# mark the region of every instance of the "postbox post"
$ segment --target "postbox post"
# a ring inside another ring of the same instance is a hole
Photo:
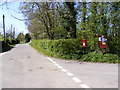
[[[107,44],[107,36],[105,35],[101,35],[99,36],[98,37],[98,44],[99,46],[98,47],[102,49],[102,53],[104,56],[104,49],[108,47]]]

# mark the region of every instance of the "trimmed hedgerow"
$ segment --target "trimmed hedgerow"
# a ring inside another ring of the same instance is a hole
[[[92,39],[88,39],[87,42],[87,47],[85,48],[82,47],[81,42],[82,39],[78,38],[79,39],[68,39],[52,40],[45,39],[43,40],[32,40],[32,44],[31,42],[30,45],[37,49],[39,51],[45,54],[46,55],[59,58],[67,59],[71,59],[84,61],[91,62],[100,62],[104,63],[102,62],[113,63],[117,63],[120,58],[119,59],[118,55],[114,54],[106,54],[102,55],[102,53],[101,53],[99,48],[96,46],[95,45],[91,40]],[[92,44],[94,44],[95,47],[94,48]],[[94,51],[97,49],[99,51]],[[95,52],[92,52],[93,51]]]
[[[87,49],[82,48],[81,43],[81,39],[62,39],[58,40],[32,40],[31,46],[35,47],[36,48],[40,50],[38,51],[41,51],[50,56],[51,56],[67,59],[80,59],[82,55],[89,52],[89,48],[88,50],[89,47],[85,48]]]

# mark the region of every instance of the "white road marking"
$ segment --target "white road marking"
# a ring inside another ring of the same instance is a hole
[[[91,88],[85,84],[81,84],[79,85],[83,88]]]
[[[67,72],[67,70],[65,69],[60,69],[64,72]]]
[[[65,74],[68,74],[66,75],[73,77],[71,76],[75,76],[71,73],[69,72]]]
[[[52,62],[53,60],[50,58],[48,57],[46,58]]]
[[[76,77],[71,78],[77,83],[80,83],[82,81],[80,80]]]
[[[63,67],[62,66],[58,66],[58,68],[62,69]]]
[[[53,60],[52,63],[56,64],[55,60],[54,62]]]
[[[69,76],[72,78],[70,79],[72,79],[77,83],[81,83],[82,82],[79,78],[75,77],[72,77],[75,75],[70,72],[67,72],[69,71],[65,69],[61,66],[51,59],[51,58],[48,57],[46,58],[56,66],[59,68]],[[85,84],[81,84],[79,85],[83,88],[91,88]]]
[[[60,65],[56,63],[57,64],[53,64],[56,65],[58,67]]]

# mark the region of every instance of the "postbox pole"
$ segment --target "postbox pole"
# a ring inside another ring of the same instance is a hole
[[[102,55],[104,55],[104,48],[102,48]]]

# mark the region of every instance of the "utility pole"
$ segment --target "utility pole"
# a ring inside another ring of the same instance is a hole
[[[4,42],[6,42],[5,31],[5,17],[3,13],[3,25],[4,37]]]
[[[13,34],[12,27],[12,23],[11,26],[11,36],[10,34],[11,38],[12,40],[13,38]]]
[[[13,30],[13,39],[15,39],[15,27]]]

